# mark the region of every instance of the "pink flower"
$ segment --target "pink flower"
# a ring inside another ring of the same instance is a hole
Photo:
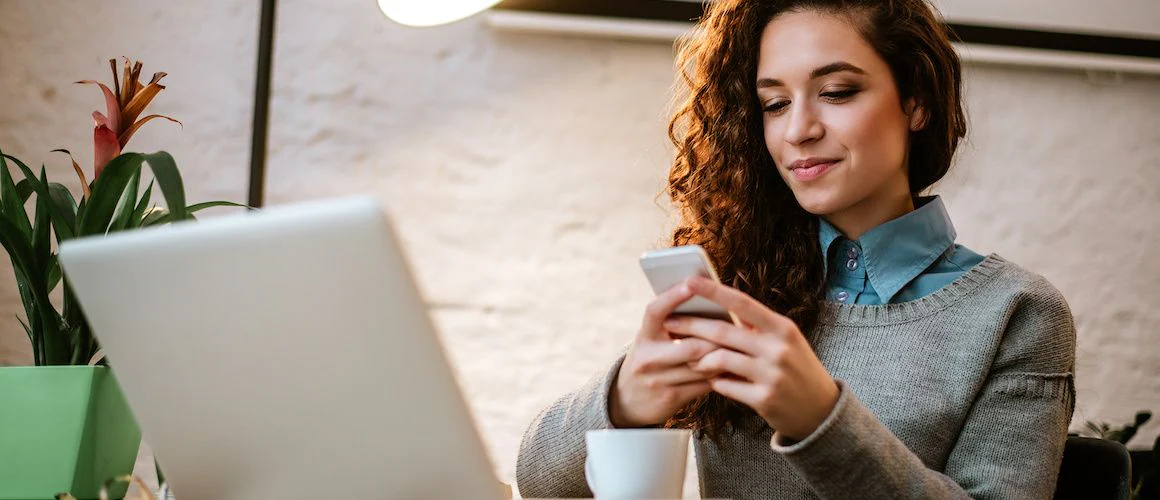
[[[139,81],[142,65],[139,61],[132,64],[125,57],[123,73],[123,84],[119,81],[115,58],[109,60],[113,75],[114,90],[96,80],[84,80],[76,83],[98,85],[103,92],[106,101],[107,115],[97,111],[92,112],[95,123],[94,134],[94,179],[98,177],[108,162],[120,154],[133,134],[145,123],[156,118],[162,118],[181,124],[176,120],[166,116],[154,114],[137,119],[147,106],[165,87],[158,82],[167,74],[163,72],[156,72],[146,86]],[[84,186],[88,185],[83,173],[74,161],[74,166]]]

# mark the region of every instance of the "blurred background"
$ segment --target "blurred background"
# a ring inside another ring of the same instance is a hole
[[[639,252],[665,245],[672,218],[661,192],[672,152],[665,134],[674,71],[672,42],[501,29],[485,15],[427,30],[403,27],[384,19],[373,0],[283,0],[278,6],[266,192],[268,206],[363,192],[379,196],[392,215],[501,478],[511,482],[521,434],[538,410],[599,371],[634,334],[651,292],[636,262]],[[965,91],[971,130],[951,172],[935,191],[944,196],[963,244],[983,254],[994,252],[1047,277],[1069,300],[1078,323],[1077,407],[1072,428],[1091,420],[1127,423],[1138,409],[1160,410],[1160,217],[1160,75],[1148,72],[974,60],[965,66]],[[98,88],[73,84],[81,79],[109,80],[108,59],[124,56],[144,62],[143,75],[166,71],[165,89],[149,109],[185,123],[152,122],[134,137],[131,151],[169,150],[181,168],[190,200],[247,200],[259,1],[149,2],[142,0],[2,0],[0,4],[0,149],[33,165],[46,164],[50,178],[80,190],[67,157],[49,150],[67,147],[83,165],[92,165],[92,110],[104,109]],[[0,365],[32,364],[31,349],[16,317],[23,313],[7,259],[0,259]],[[1146,0],[1134,3],[1145,11],[1124,18],[1157,27],[1156,9]],[[1160,428],[1154,421],[1133,442],[1151,444]],[[287,283],[252,284],[255,293]]]

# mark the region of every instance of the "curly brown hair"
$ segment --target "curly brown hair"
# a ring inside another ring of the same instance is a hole
[[[764,142],[762,111],[756,92],[756,70],[762,31],[777,15],[792,11],[813,10],[849,17],[890,68],[902,103],[913,97],[926,111],[926,125],[909,137],[909,179],[912,196],[928,188],[946,175],[959,141],[966,134],[966,120],[961,103],[961,64],[949,40],[948,30],[925,0],[723,0],[707,3],[706,12],[694,31],[680,42],[678,86],[685,87],[667,131],[677,150],[666,189],[681,217],[672,235],[672,245],[700,244],[711,256],[721,279],[795,321],[808,338],[818,321],[825,279],[818,235],[818,218],[802,208],[778,173]],[[690,403],[665,423],[666,427],[690,428],[715,438],[723,431],[735,431],[752,410],[713,392]]]

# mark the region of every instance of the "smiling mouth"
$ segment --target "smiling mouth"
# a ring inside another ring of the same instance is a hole
[[[791,168],[790,171],[795,178],[800,181],[811,181],[821,176],[830,170],[834,166],[842,160],[833,160],[822,162],[810,162],[808,166],[800,166],[795,168]]]

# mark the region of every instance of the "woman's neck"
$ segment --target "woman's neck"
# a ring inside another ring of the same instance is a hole
[[[868,231],[879,225],[907,214],[915,209],[914,200],[908,191],[901,195],[893,194],[881,197],[871,196],[841,211],[823,216],[825,220],[835,227],[847,238],[855,241]]]

